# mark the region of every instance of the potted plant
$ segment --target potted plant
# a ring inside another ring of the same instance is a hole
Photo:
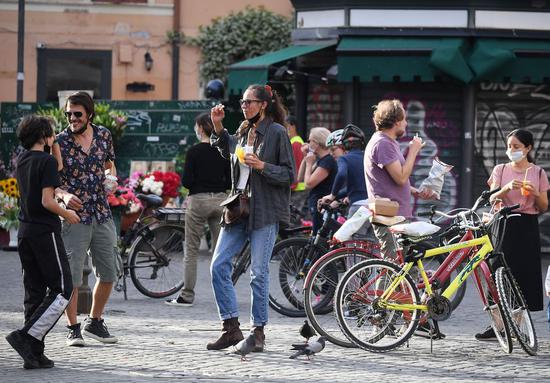
[[[19,208],[18,199],[0,191],[0,227],[9,232],[10,239],[8,247],[13,248],[17,247],[17,233],[19,226],[19,222],[18,218],[19,212]]]

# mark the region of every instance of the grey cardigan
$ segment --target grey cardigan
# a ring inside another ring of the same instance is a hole
[[[294,180],[295,169],[291,145],[285,127],[266,118],[262,120],[256,129],[256,136],[253,147],[254,152],[265,165],[263,171],[251,171],[249,180],[250,190],[250,212],[248,227],[252,230],[260,229],[268,224],[283,222],[288,223],[289,219],[290,191],[290,185]],[[235,194],[240,172],[235,152],[238,142],[244,147],[247,135],[245,134],[241,137],[230,135],[225,128],[218,137],[214,132],[211,136],[211,145],[217,148],[223,157],[231,161],[232,190],[231,195]]]

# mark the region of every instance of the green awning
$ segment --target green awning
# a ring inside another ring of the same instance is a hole
[[[500,82],[504,81],[517,82],[529,81],[535,83],[539,83],[543,82],[545,77],[550,79],[550,41],[546,40],[535,41],[531,40],[509,39],[478,39],[474,45],[470,56],[468,62],[475,75],[475,81],[491,81]]]
[[[272,65],[320,50],[335,45],[335,43],[312,45],[298,45],[292,46],[276,51],[267,53],[263,55],[242,61],[229,66],[228,85],[229,92],[240,93],[250,85],[255,83],[264,84],[268,81],[268,70]]]
[[[467,83],[473,78],[473,74],[466,61],[463,54],[466,44],[465,40],[461,38],[404,38],[382,37],[344,37],[340,42],[337,48],[338,74],[338,81],[349,82],[355,77],[359,77],[360,81],[370,82],[376,80],[383,82],[391,82],[397,77],[404,82],[409,82],[418,79],[422,81],[434,81],[435,77],[444,73],[461,81]]]

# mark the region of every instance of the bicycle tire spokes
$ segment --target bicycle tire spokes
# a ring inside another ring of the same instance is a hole
[[[535,329],[526,303],[522,293],[510,270],[500,266],[495,273],[495,277],[498,293],[505,318],[516,337],[516,339],[524,351],[529,355],[536,356],[538,349],[538,342]]]
[[[162,225],[152,228],[146,235],[140,237],[133,249],[133,253],[131,254],[129,267],[132,280],[137,289],[145,295],[158,298],[165,297],[173,294],[179,290],[183,284],[182,277],[184,246],[184,232],[182,228],[175,229],[176,226],[166,225]]]
[[[416,309],[391,309],[392,305],[419,304],[420,299],[416,287],[408,275],[402,276],[398,282],[397,279],[401,269],[390,262],[374,260],[362,262],[351,269],[343,278],[339,285],[335,305],[339,325],[346,336],[354,343],[361,348],[377,352],[388,351],[401,345],[409,338],[417,327],[420,311]],[[391,284],[393,292],[388,293]]]

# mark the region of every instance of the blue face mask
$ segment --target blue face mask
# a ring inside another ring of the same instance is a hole
[[[507,155],[511,162],[518,162],[522,160],[524,157],[524,155],[522,151],[521,150],[517,151],[513,151],[510,149],[509,148],[506,152]]]

